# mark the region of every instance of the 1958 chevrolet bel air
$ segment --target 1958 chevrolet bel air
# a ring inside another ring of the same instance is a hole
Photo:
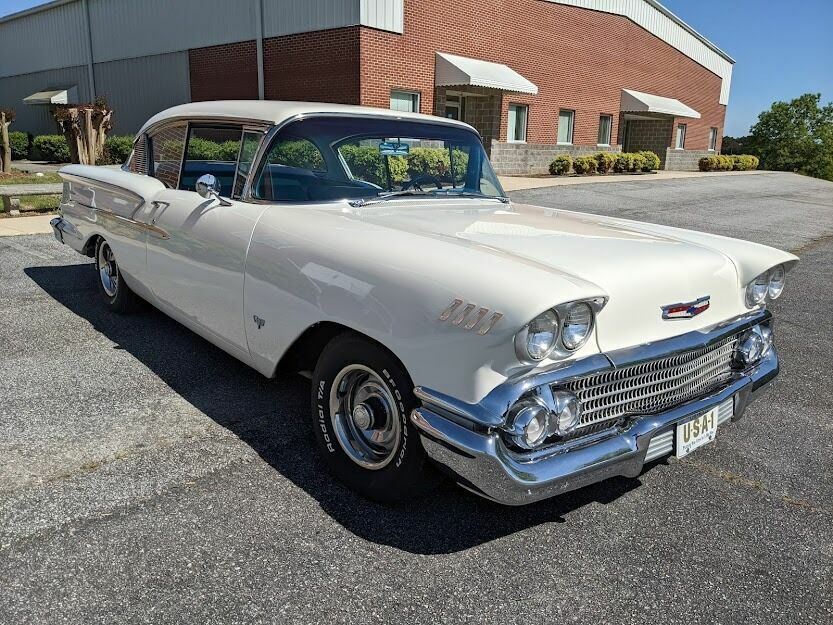
[[[779,372],[768,301],[779,297],[796,256],[753,243],[669,227],[517,204],[508,201],[473,128],[455,120],[375,109],[314,103],[241,101],[196,103],[175,107],[152,117],[138,134],[130,160],[121,170],[73,165],[60,170],[65,184],[60,216],[51,220],[57,240],[94,259],[104,305],[121,314],[142,298],[268,377],[290,368],[311,375],[311,424],[326,464],[342,480],[367,497],[390,502],[423,490],[435,466],[475,493],[506,504],[524,504],[618,475],[636,476],[647,462],[673,453],[680,457],[713,440]]]

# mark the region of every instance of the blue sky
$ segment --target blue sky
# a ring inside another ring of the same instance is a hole
[[[824,103],[833,99],[833,0],[796,0],[790,3],[772,0],[661,0],[664,5],[724,50],[737,61],[727,115],[725,133],[734,136],[746,134],[760,112],[778,100],[788,100],[807,92],[821,92]],[[40,4],[44,0],[0,0],[0,16]]]

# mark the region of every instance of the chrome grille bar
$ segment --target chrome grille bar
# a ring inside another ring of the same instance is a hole
[[[630,415],[651,414],[663,411],[702,395],[728,381],[731,375],[732,355],[737,342],[737,336],[731,336],[713,345],[634,365],[577,378],[561,386],[575,393],[583,407],[580,428]]]

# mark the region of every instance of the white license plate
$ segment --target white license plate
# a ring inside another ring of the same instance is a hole
[[[718,416],[718,407],[716,407],[706,413],[688,421],[678,425],[676,432],[676,458],[684,457],[696,449],[714,440],[716,436]]]

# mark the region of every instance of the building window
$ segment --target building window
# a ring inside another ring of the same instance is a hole
[[[557,142],[560,144],[572,144],[573,140],[574,118],[575,112],[571,110],[561,110],[559,113],[559,118]]]
[[[524,105],[519,105],[511,104],[508,109],[508,119],[507,138],[509,142],[525,142],[527,137],[527,127],[528,107]]]
[[[611,140],[612,120],[612,116],[608,115],[601,115],[599,123],[598,140],[598,145],[602,145],[606,146],[610,145]]]
[[[708,149],[711,151],[716,151],[717,135],[718,129],[713,127],[714,128],[710,128],[709,139],[709,145]]]
[[[678,124],[677,128],[676,137],[676,141],[675,148],[679,150],[683,150],[685,148],[686,124]]]
[[[419,112],[419,108],[420,100],[419,93],[393,90],[395,91],[391,91],[390,100],[390,109],[392,110],[404,112]]]

